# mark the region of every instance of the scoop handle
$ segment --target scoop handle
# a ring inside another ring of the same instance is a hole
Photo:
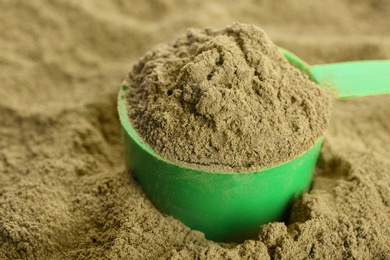
[[[390,94],[390,61],[381,61],[359,61],[338,63],[321,65],[316,65],[311,67],[311,72],[313,76],[320,85],[327,87],[334,87],[337,93],[337,98],[341,99],[374,95]]]
[[[294,65],[304,72],[309,75],[310,79],[324,87],[336,89],[337,98],[341,99],[366,96],[386,94],[390,94],[390,60],[362,61],[357,61],[318,65],[311,66],[292,53],[282,48],[279,48],[282,53],[290,63]]]

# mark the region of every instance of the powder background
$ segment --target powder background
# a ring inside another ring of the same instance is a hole
[[[335,102],[330,125],[320,159],[316,168],[312,190],[294,205],[289,223],[272,223],[259,228],[259,240],[250,240],[240,244],[220,244],[205,240],[201,233],[190,230],[174,219],[160,214],[150,203],[134,180],[124,171],[120,133],[116,109],[116,96],[123,77],[130,68],[129,60],[134,61],[157,43],[170,40],[178,33],[184,33],[188,27],[221,27],[234,21],[253,23],[264,29],[275,43],[288,49],[312,64],[336,62],[348,60],[390,59],[389,5],[388,1],[366,1],[362,2],[340,1],[230,1],[204,2],[182,1],[13,1],[1,0],[0,8],[0,258],[45,259],[116,259],[120,258],[137,259],[216,259],[325,258],[390,259],[390,173],[389,96],[362,98]]]

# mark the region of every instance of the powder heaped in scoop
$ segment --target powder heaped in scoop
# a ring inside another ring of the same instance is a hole
[[[323,134],[329,123],[331,97],[319,86],[309,80],[307,76],[289,64],[263,30],[257,27],[245,24],[235,23],[221,30],[206,29],[190,31],[169,44],[161,46],[145,55],[133,68],[124,84],[127,88],[128,111],[130,120],[139,135],[161,156],[174,162],[212,170],[235,171],[245,172],[272,166],[292,159],[311,147]]]

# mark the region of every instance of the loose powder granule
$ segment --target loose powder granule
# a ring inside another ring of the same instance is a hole
[[[275,165],[293,159],[311,147],[323,134],[329,123],[331,104],[331,98],[329,94],[300,71],[288,63],[276,46],[261,28],[245,24],[235,23],[221,30],[208,29],[200,30],[191,30],[185,35],[146,54],[133,68],[124,83],[127,88],[128,111],[131,122],[139,135],[159,154],[163,157],[177,163],[203,169],[245,172]]]

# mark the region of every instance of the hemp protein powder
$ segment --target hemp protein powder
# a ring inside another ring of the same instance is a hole
[[[225,171],[247,172],[273,166],[295,158],[308,149],[322,136],[329,123],[331,104],[331,96],[323,89],[314,83],[302,72],[290,65],[264,31],[256,26],[235,23],[222,29],[189,30],[187,34],[178,38],[169,44],[162,45],[146,54],[135,65],[123,84],[127,89],[126,93],[129,119],[136,131],[160,156],[179,164],[202,169]]]

